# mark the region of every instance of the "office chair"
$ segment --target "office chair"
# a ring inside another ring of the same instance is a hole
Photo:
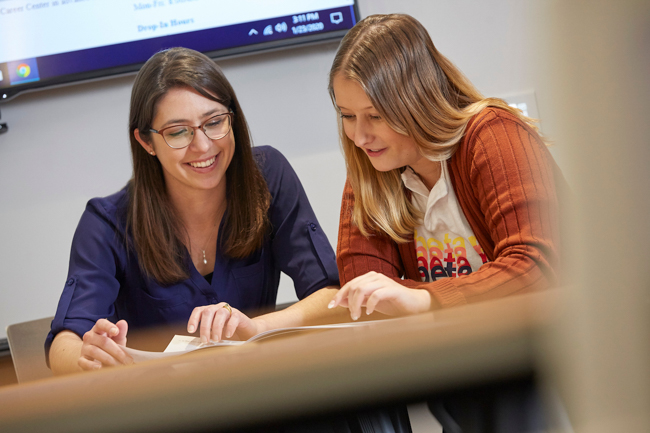
[[[9,325],[6,329],[7,337],[18,382],[21,383],[52,377],[52,372],[47,366],[45,361],[44,346],[45,339],[50,329],[50,324],[54,317],[49,317],[41,319]]]

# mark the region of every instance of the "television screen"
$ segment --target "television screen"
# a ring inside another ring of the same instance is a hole
[[[0,102],[9,100],[20,92],[135,72],[155,52],[169,47],[182,46],[201,51],[213,58],[227,57],[263,50],[274,49],[293,45],[340,38],[359,20],[357,0],[72,0],[0,0]]]

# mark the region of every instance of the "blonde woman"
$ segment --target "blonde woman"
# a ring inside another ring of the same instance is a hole
[[[328,89],[340,117],[340,128],[348,175],[342,201],[337,260],[342,287],[329,306],[346,306],[355,321],[361,314],[376,311],[390,315],[410,314],[549,288],[558,283],[559,247],[558,195],[555,187],[564,181],[533,121],[500,99],[484,98],[453,64],[437,51],[424,26],[408,15],[374,15],[362,20],[343,38],[331,69]]]
[[[353,320],[376,311],[390,315],[405,315],[554,287],[559,281],[559,189],[564,190],[565,182],[532,121],[500,99],[484,98],[453,64],[437,51],[424,26],[408,15],[374,15],[362,20],[343,38],[330,72],[329,91],[340,117],[340,129],[348,176],[342,200],[337,256],[341,288],[328,307],[346,306]],[[539,397],[529,376],[517,380],[441,396],[427,403],[446,432],[510,432],[543,431],[545,424]]]

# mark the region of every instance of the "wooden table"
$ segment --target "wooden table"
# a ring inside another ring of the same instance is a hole
[[[309,333],[239,346],[215,348],[136,365],[49,379],[0,389],[0,431],[23,432],[111,432],[224,430],[290,420],[297,417],[331,413],[355,407],[365,407],[421,397],[440,391],[518,376],[537,370],[540,338],[553,318],[559,299],[556,291],[520,296],[404,318],[397,321],[375,322],[368,326]]]

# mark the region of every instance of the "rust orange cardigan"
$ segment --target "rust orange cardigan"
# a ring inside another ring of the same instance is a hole
[[[556,285],[559,279],[560,251],[559,203],[556,185],[565,187],[564,179],[548,150],[535,131],[507,111],[495,108],[487,108],[470,120],[465,134],[456,152],[447,162],[452,184],[460,205],[478,241],[490,261],[474,273],[456,278],[446,278],[423,284],[419,273],[414,241],[398,244],[381,232],[365,239],[351,219],[354,196],[351,186],[346,182],[342,201],[337,249],[337,261],[341,285],[358,276],[371,271],[382,273],[411,288],[429,290],[436,307],[446,307],[544,289]]]

